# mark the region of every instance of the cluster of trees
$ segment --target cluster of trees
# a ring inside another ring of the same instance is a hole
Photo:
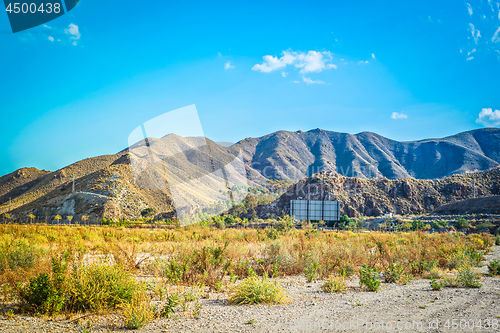
[[[356,218],[350,218],[346,215],[340,216],[340,220],[338,224],[338,228],[341,229],[355,231],[363,228],[364,226],[364,220],[362,217]]]

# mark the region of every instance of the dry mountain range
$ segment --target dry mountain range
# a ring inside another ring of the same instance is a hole
[[[150,149],[178,147],[184,152],[168,159],[167,163],[177,170],[190,174],[195,178],[208,174],[233,160],[241,152],[250,185],[265,184],[266,179],[298,180],[320,171],[333,171],[348,177],[398,179],[402,178],[433,179],[459,174],[472,169],[487,170],[500,166],[500,129],[487,128],[465,132],[445,138],[406,142],[394,141],[373,133],[365,132],[354,135],[317,129],[306,132],[299,131],[295,132],[280,131],[258,138],[247,138],[229,147],[224,147],[206,139],[207,147],[200,147],[198,138],[184,138],[174,135],[169,135],[159,139],[149,139]],[[53,172],[29,168],[23,168],[0,178],[0,213],[10,211],[13,218],[21,218],[31,213],[42,219],[51,219],[55,214],[75,216],[77,220],[84,214],[96,220],[103,216],[118,218],[137,218],[145,207],[152,207],[166,216],[173,216],[174,210],[171,195],[168,186],[154,188],[139,186],[130,165],[130,153],[128,149],[115,154],[85,159]],[[190,203],[194,208],[206,201],[203,189],[192,195]],[[219,194],[209,179],[199,185]],[[137,142],[136,147],[146,147],[146,141]],[[72,189],[73,174],[75,178],[75,194]]]

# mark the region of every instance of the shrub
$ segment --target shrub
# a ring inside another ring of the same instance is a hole
[[[460,217],[455,224],[455,227],[461,229],[470,227],[466,219],[462,217]]]
[[[287,215],[286,215],[282,217],[279,217],[276,223],[275,222],[276,228],[276,230],[280,231],[278,232],[286,233],[290,231],[293,228],[294,218]]]
[[[444,281],[439,282],[433,277],[431,277],[430,280],[430,285],[433,290],[437,290],[437,291],[441,290],[445,283]]]
[[[154,208],[150,207],[146,208],[141,211],[141,215],[144,217],[150,217],[156,214],[156,210]]]
[[[388,267],[383,273],[385,282],[390,283],[395,283],[400,281],[401,280],[404,269],[402,265],[398,263],[399,264],[395,264],[391,263]]]
[[[474,227],[476,228],[474,229],[479,230],[487,228],[492,228],[496,226],[493,223],[489,222],[485,222],[480,224],[479,224]]]
[[[460,285],[460,283],[457,277],[456,276],[452,276],[448,275],[444,277],[443,281],[444,287],[459,287]]]
[[[347,285],[345,280],[343,276],[336,276],[332,275],[327,278],[322,286],[322,290],[331,294],[335,293],[344,292],[345,292]]]
[[[66,284],[66,279],[65,275],[67,264],[63,264],[52,257],[52,275],[42,273],[35,277],[31,278],[26,286],[19,291],[19,295],[22,301],[28,306],[28,310],[37,312],[43,314],[53,315],[59,313],[64,307],[66,300],[65,294]]]
[[[306,278],[306,281],[309,283],[316,280],[319,276],[320,268],[319,262],[317,261],[313,261],[313,262],[308,265],[308,266],[304,268],[304,274]]]
[[[492,260],[488,265],[488,270],[489,270],[488,274],[491,276],[495,276],[500,275],[500,261],[498,260]]]
[[[270,280],[265,274],[262,278],[255,276],[249,277],[245,279],[235,287],[229,300],[230,304],[244,305],[247,304],[278,304],[285,303],[287,300],[285,290],[281,287],[277,281]]]
[[[20,268],[25,269],[29,269],[35,266],[38,258],[38,254],[35,248],[25,243],[26,242],[16,241],[10,248],[3,246],[0,250],[0,271],[4,271],[7,267],[12,270],[16,270]]]
[[[68,305],[72,311],[77,311],[100,310],[117,307],[119,304],[131,302],[133,294],[140,294],[142,290],[135,278],[118,266],[95,265],[87,267],[82,265],[76,268],[68,282]]]
[[[339,275],[349,278],[353,275],[354,275],[355,272],[354,267],[348,264],[342,264],[344,265],[340,265],[338,268]]]
[[[484,258],[483,254],[478,251],[474,248],[465,248],[459,249],[450,255],[448,259],[448,268],[453,269],[457,268],[464,265],[469,266],[475,266],[477,267],[481,265],[481,262]]]
[[[458,280],[461,286],[465,288],[478,288],[482,287],[482,285],[479,281],[480,277],[480,274],[475,270],[469,266],[465,265],[465,266],[460,267],[458,271]]]
[[[162,316],[168,319],[169,318],[171,314],[175,313],[176,308],[179,304],[179,295],[177,294],[173,294],[168,297],[165,305],[161,313]]]
[[[149,323],[154,318],[155,312],[149,302],[143,297],[134,297],[132,301],[128,303],[123,303],[121,306],[123,312],[122,315],[124,322],[125,326],[129,329],[139,329],[143,327]]]
[[[411,229],[414,230],[421,230],[425,228],[425,223],[422,221],[418,219],[414,220],[413,219],[411,226],[412,224]]]
[[[500,246],[500,235],[497,235],[495,239],[495,245]]]
[[[414,278],[414,276],[413,275],[408,273],[404,273],[401,278],[401,281],[404,285],[408,285]]]
[[[381,282],[378,279],[378,273],[376,269],[376,268],[369,266],[365,264],[359,269],[360,287],[365,286],[371,291],[377,291],[380,287]]]

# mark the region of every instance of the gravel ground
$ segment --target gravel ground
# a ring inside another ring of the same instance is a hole
[[[383,284],[379,292],[370,292],[360,289],[356,278],[348,282],[351,288],[344,294],[328,294],[320,291],[321,282],[307,284],[303,277],[286,277],[282,282],[290,296],[291,301],[288,305],[270,306],[232,306],[227,304],[227,294],[210,293],[208,298],[199,301],[203,306],[200,317],[196,319],[192,318],[191,309],[178,315],[176,319],[157,319],[139,331],[144,332],[331,332],[391,332],[396,331],[447,332],[468,331],[485,332],[500,331],[500,278],[484,277],[482,279],[483,287],[478,289],[445,288],[441,291],[432,291],[429,285],[429,280],[424,279],[412,281],[409,285]],[[0,332],[83,332],[82,325],[90,320],[94,323],[91,332],[107,332],[126,331],[118,315],[87,316],[81,319],[75,318],[70,321],[63,317],[53,320],[17,315],[12,318],[0,317]],[[487,260],[500,259],[500,247],[495,247],[492,253],[486,256]],[[488,268],[483,267],[481,272],[486,273]]]

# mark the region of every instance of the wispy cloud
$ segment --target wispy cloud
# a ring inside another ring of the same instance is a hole
[[[76,25],[72,23],[70,24],[69,24],[68,28],[64,30],[65,33],[69,35],[70,35],[70,40],[73,40],[73,45],[77,45],[77,43],[76,41],[80,39],[81,35],[79,31],[79,27]]]
[[[492,108],[483,108],[478,117],[476,120],[476,123],[481,124],[487,127],[493,127],[500,126],[500,110],[497,110],[493,111]]]
[[[393,112],[391,116],[392,119],[407,119],[408,117],[407,115],[402,112],[401,113],[395,112]]]
[[[47,38],[51,41],[54,41],[54,38],[51,36],[50,36]]]
[[[224,69],[226,70],[230,69],[234,69],[235,67],[236,66],[232,65],[230,61],[226,62],[224,65]]]
[[[373,59],[376,59],[375,55],[372,53],[371,55]]]
[[[315,81],[310,78],[304,77],[303,76],[303,81],[307,84],[327,84],[324,81],[318,80]]]
[[[285,77],[289,74],[288,73],[283,71],[282,74],[283,77]]]
[[[282,52],[282,56],[278,58],[277,56],[267,55],[263,56],[264,63],[253,65],[252,70],[266,73],[285,68],[286,66],[291,65],[300,70],[301,74],[312,72],[320,72],[326,69],[336,68],[335,64],[330,63],[333,58],[332,53],[328,51],[318,52],[320,51],[297,52],[288,50]]]
[[[495,52],[500,50],[500,2],[492,0],[485,1],[479,0],[470,0],[466,8],[470,17],[468,27],[467,48],[470,50],[477,49],[478,55],[494,54],[500,61],[499,53]],[[471,57],[472,51],[469,51],[466,60],[478,59],[478,57]]]
[[[471,5],[468,3],[467,3],[469,15],[472,16],[473,12]]]

